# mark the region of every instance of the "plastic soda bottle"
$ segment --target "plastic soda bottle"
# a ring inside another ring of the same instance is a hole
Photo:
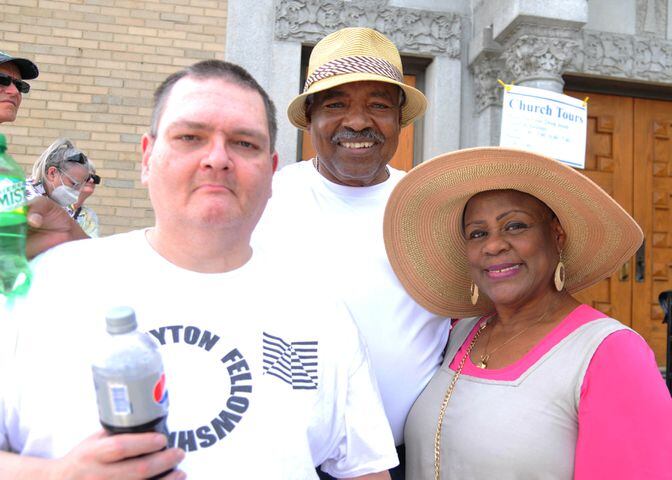
[[[31,272],[25,255],[27,227],[26,218],[27,213],[25,187],[25,176],[21,167],[6,153],[7,143],[4,135],[0,133],[0,296],[9,299],[15,296],[25,294],[29,289],[31,281]]]
[[[107,431],[113,434],[126,433],[159,432],[168,435],[166,422],[168,411],[168,398],[162,361],[158,348],[148,335],[137,330],[137,323],[134,310],[129,307],[117,307],[110,310],[106,316],[107,338],[92,366],[93,376],[96,391],[100,422]]]

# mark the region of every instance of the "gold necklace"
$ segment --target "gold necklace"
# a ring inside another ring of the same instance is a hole
[[[468,358],[480,334],[487,327],[487,322],[483,322],[479,327],[460,362],[460,363],[447,389],[442,402],[438,418],[438,423],[435,435],[434,444],[434,480],[440,480],[441,446],[441,433],[444,416],[449,401],[451,397],[457,381],[461,373],[467,358]]]
[[[539,319],[532,323],[510,338],[489,352],[488,353],[488,349],[491,337],[491,330],[490,332],[485,346],[483,355],[480,356],[480,361],[475,365],[479,368],[483,369],[487,368],[487,364],[492,354],[507,345],[537,324],[541,323],[548,315],[548,310]],[[490,322],[488,322],[484,325],[489,325]]]

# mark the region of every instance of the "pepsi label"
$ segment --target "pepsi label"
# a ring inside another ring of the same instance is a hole
[[[100,420],[106,427],[120,428],[124,429],[135,427],[149,423],[159,418],[166,417],[168,412],[168,395],[165,383],[165,376],[163,372],[157,372],[137,378],[130,378],[119,375],[111,374],[94,366],[93,370]]]

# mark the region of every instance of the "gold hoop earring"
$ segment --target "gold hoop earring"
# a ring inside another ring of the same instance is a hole
[[[562,261],[562,255],[561,255],[555,270],[554,279],[555,288],[559,292],[563,290],[565,283],[566,278],[565,267],[564,263]]]
[[[478,301],[479,295],[479,290],[477,285],[473,282],[471,284],[470,291],[471,301],[472,305],[476,305]]]

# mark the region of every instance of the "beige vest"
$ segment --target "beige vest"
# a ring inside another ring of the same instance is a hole
[[[572,480],[578,428],[578,409],[583,378],[594,353],[603,340],[610,334],[627,327],[609,317],[590,322],[578,328],[556,345],[517,379],[513,381],[485,380],[466,375],[460,376],[446,411],[442,430],[441,453],[441,478],[458,480],[477,479],[559,479]],[[415,403],[408,417],[405,429],[406,459],[406,475],[408,480],[434,479],[434,441],[440,405],[454,373],[448,366],[478,319],[466,319],[457,323],[451,334],[444,363]]]

